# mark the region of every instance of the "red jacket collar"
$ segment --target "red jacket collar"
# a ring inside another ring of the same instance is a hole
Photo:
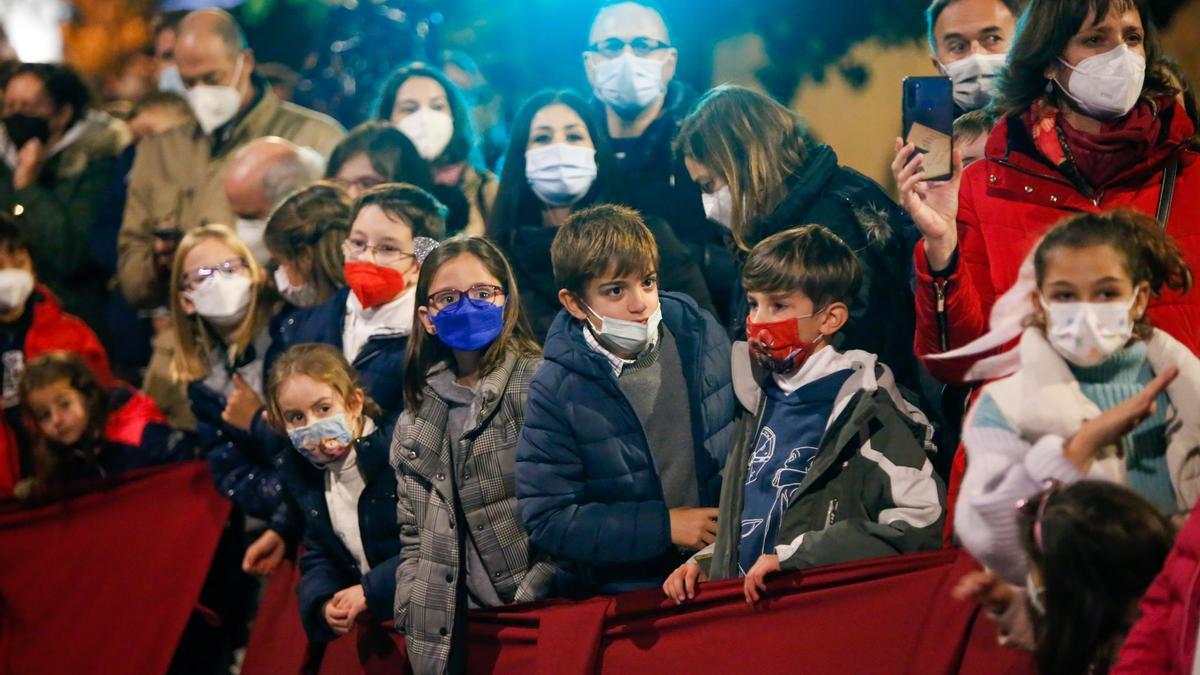
[[[61,302],[48,287],[39,283],[34,286],[35,301],[32,306],[31,327],[42,327],[61,318],[63,311]]]
[[[1055,181],[1070,185],[1070,181],[1037,152],[1028,132],[1019,115],[1002,117],[996,124],[989,136],[985,149],[985,157],[989,160]],[[1182,104],[1176,98],[1168,98],[1160,115],[1170,116],[1163,139],[1155,145],[1143,160],[1118,174],[1108,185],[1115,185],[1125,183],[1142,182],[1160,170],[1163,164],[1195,135],[1196,131]]]

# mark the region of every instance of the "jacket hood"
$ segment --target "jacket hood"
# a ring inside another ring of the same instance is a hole
[[[557,364],[570,371],[590,379],[608,379],[612,378],[610,365],[605,357],[589,348],[583,336],[583,325],[564,309],[556,316],[547,335],[543,351],[545,360]],[[679,293],[660,292],[660,303],[663,324],[675,335],[697,330],[697,321],[701,327],[704,320],[697,305],[691,298]]]
[[[926,441],[927,448],[932,449],[932,427],[924,413],[904,398],[890,369],[879,361],[875,354],[859,350],[849,350],[840,353],[830,366],[826,374],[849,368],[854,371],[838,392],[828,424],[832,424],[849,404],[858,392],[862,391],[869,395],[882,391],[888,395],[898,410],[914,423],[925,426],[929,431]],[[755,365],[749,354],[748,342],[738,341],[732,345],[731,366],[734,391],[740,405],[752,413],[757,412],[771,374]]]

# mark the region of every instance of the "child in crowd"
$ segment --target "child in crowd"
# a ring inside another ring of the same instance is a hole
[[[11,494],[17,481],[35,474],[35,464],[31,443],[22,420],[20,386],[26,363],[49,351],[64,351],[76,354],[90,367],[102,385],[110,384],[111,378],[107,356],[96,335],[83,321],[64,312],[58,300],[49,289],[38,283],[33,267],[29,241],[16,222],[8,214],[0,213],[0,367],[2,371],[0,394],[3,416],[0,420],[0,498]]]
[[[148,396],[124,384],[105,387],[80,356],[65,352],[53,352],[39,357],[28,365],[20,385],[21,407],[30,428],[37,468],[34,476],[18,483],[14,492],[18,498],[46,496],[58,486],[76,480],[107,477],[135,469],[193,458],[194,444],[189,436],[171,429],[160,411]]]
[[[524,423],[528,386],[541,360],[524,315],[510,265],[496,245],[478,237],[444,243],[425,259],[416,287],[417,318],[421,324],[409,343],[405,387],[405,406],[392,445],[391,460],[398,473],[402,553],[396,582],[395,625],[405,632],[410,662],[416,674],[465,672],[466,610],[534,600],[547,594],[554,579],[553,564],[533,551],[518,514],[513,472],[518,433]]]
[[[198,443],[207,457],[219,491],[230,498],[245,514],[268,521],[268,533],[247,553],[248,558],[262,547],[281,557],[285,540],[298,538],[299,517],[285,500],[274,459],[285,445],[266,420],[262,393],[272,357],[268,321],[280,303],[267,284],[264,273],[245,244],[227,227],[211,224],[189,232],[179,245],[173,267],[170,295],[175,345],[169,365],[172,380],[186,384],[188,400],[198,424]]]
[[[294,346],[275,360],[268,385],[268,405],[272,426],[288,436],[296,452],[283,452],[278,459],[285,487],[305,515],[303,555],[300,561],[301,577],[297,586],[302,623],[311,642],[327,641],[348,632],[365,610],[378,622],[391,618],[401,542],[396,514],[396,478],[387,461],[390,430],[375,425],[379,410],[359,386],[357,374],[337,349],[329,345],[309,344]]]
[[[979,345],[1002,344],[1020,333],[1020,346],[998,358],[977,364],[976,369],[1000,368],[983,374],[989,379],[1012,371],[1012,375],[985,386],[966,423],[963,436],[968,459],[954,530],[970,553],[1010,583],[1021,583],[1027,567],[1020,553],[1012,504],[1037,492],[1047,479],[1070,483],[1087,477],[1125,483],[1166,515],[1189,511],[1200,491],[1200,459],[1194,451],[1200,441],[1200,414],[1195,403],[1200,395],[1200,362],[1183,344],[1151,326],[1144,316],[1151,298],[1166,290],[1187,292],[1193,277],[1178,247],[1154,218],[1128,211],[1076,215],[1052,229],[1035,248],[1013,289],[997,301],[991,334]]]
[[[810,225],[774,234],[753,247],[744,266],[743,284],[748,296],[749,314],[745,320],[749,343],[736,343],[733,354],[733,381],[742,410],[724,478],[715,544],[680,566],[662,586],[666,594],[677,602],[694,597],[696,581],[743,576],[746,602],[758,601],[768,573],[939,548],[944,514],[945,487],[931,467],[932,429],[923,414],[901,397],[890,370],[872,354],[856,350],[839,352],[830,342],[851,316],[848,305],[856,295],[862,277],[858,259],[842,240],[822,226]]]
[[[985,110],[976,110],[965,113],[957,118],[953,124],[953,146],[960,152],[963,168],[984,157],[986,143],[995,122],[994,116]]]
[[[345,284],[342,245],[350,229],[350,212],[352,203],[347,193],[335,183],[321,180],[290,195],[270,214],[264,234],[264,242],[276,266],[273,278],[275,287],[291,308],[300,309],[312,307],[325,302]],[[293,325],[295,321],[287,322],[293,312],[285,310],[276,316],[276,321]]]
[[[534,544],[551,555],[561,567],[558,593],[574,597],[656,586],[687,555],[714,541],[721,473],[732,435],[735,404],[729,369],[729,341],[723,329],[688,296],[658,291],[658,246],[637,212],[625,207],[602,205],[575,212],[559,229],[550,252],[563,310],[554,321],[545,343],[545,363],[530,385],[528,414],[517,450],[517,491],[522,517]]]
[[[1173,543],[1174,528],[1156,507],[1121,485],[1087,480],[1064,486],[1053,481],[1047,489],[1020,503],[1015,513],[1021,555],[1029,561],[1023,589],[1003,581],[988,571],[968,573],[953,590],[957,597],[979,601],[999,625],[1002,644],[1034,651],[1040,672],[1067,675],[1102,675],[1112,669],[1126,635],[1138,617],[1137,603],[1162,568]],[[1163,672],[1156,669],[1141,669],[1134,672]]]
[[[324,303],[296,315],[296,325],[287,337],[287,345],[316,341],[337,347],[361,375],[366,392],[382,409],[380,424],[391,426],[404,406],[402,394],[405,366],[405,353],[412,328],[416,301],[413,287],[419,273],[421,261],[444,234],[444,207],[428,193],[412,185],[391,183],[365,190],[354,203],[350,215],[351,230],[342,245],[345,260],[344,275],[347,284]]]

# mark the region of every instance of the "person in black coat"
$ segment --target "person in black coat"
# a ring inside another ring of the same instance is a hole
[[[681,241],[688,246],[706,281],[720,320],[727,320],[733,284],[738,275],[734,258],[724,243],[724,228],[706,219],[698,187],[672,149],[672,139],[697,98],[695,90],[675,77],[678,57],[663,16],[655,5],[636,1],[607,3],[598,11],[592,23],[583,60],[593,95],[592,108],[604,124],[629,194],[629,203],[646,217],[658,218],[668,223]]]
[[[558,228],[573,211],[598,203],[629,204],[615,156],[593,110],[573,92],[545,90],[528,99],[517,114],[501,179],[494,216],[487,235],[499,244],[513,264],[528,319],[539,342],[544,340],[553,320],[561,308],[550,260],[550,247]],[[704,277],[687,247],[667,223],[654,217],[645,220],[657,243],[660,255],[660,282],[663,290],[682,292],[692,297],[700,307],[712,313],[716,313]]]
[[[357,374],[337,349],[329,345],[307,344],[292,347],[276,361],[268,387],[268,407],[272,426],[289,437],[293,448],[277,457],[283,482],[304,515],[304,552],[300,561],[301,578],[296,586],[302,623],[310,640],[321,643],[347,633],[364,611],[380,622],[391,617],[401,543],[397,514],[397,478],[389,463],[390,428],[377,426],[373,419],[380,411],[359,386]]]
[[[798,226],[818,224],[830,229],[856,253],[864,271],[863,285],[851,309],[851,318],[835,346],[840,350],[859,349],[876,354],[892,369],[898,382],[915,392],[922,389],[917,362],[912,348],[915,320],[912,281],[912,252],[919,235],[909,218],[877,183],[850,168],[839,165],[835,152],[828,145],[807,146],[802,138],[801,125],[795,113],[766,96],[737,86],[721,86],[706,94],[681,126],[675,145],[693,179],[701,186],[708,216],[728,228],[740,266],[752,245],[771,235]],[[745,335],[746,301],[739,282],[732,300],[730,331],[735,340]]]

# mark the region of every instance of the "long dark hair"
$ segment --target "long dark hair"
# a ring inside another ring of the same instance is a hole
[[[37,472],[52,481],[69,477],[57,474],[64,468],[61,462],[66,451],[73,449],[83,450],[88,457],[98,454],[102,446],[110,410],[108,394],[92,369],[76,354],[65,352],[51,352],[37,358],[28,365],[20,383],[20,395],[22,411],[35,439],[35,448],[43,464]],[[77,443],[71,448],[63,447],[47,438],[42,434],[29,404],[30,394],[36,390],[64,381],[82,397],[88,417],[87,428]]]
[[[478,147],[478,138],[471,116],[471,111],[460,88],[451,81],[441,70],[423,62],[411,62],[401,66],[385,80],[375,104],[374,119],[390,122],[397,94],[405,81],[412,77],[426,77],[437,81],[445,91],[453,121],[453,135],[442,155],[434,163],[438,165],[445,165],[466,162],[479,170],[485,168]]]
[[[1165,63],[1161,43],[1146,0],[1030,0],[1019,21],[1016,34],[1008,55],[1008,62],[1002,73],[993,107],[1003,116],[1016,116],[1022,114],[1038,99],[1046,95],[1049,82],[1044,75],[1046,68],[1056,63],[1064,52],[1070,39],[1080,31],[1090,11],[1095,11],[1095,22],[1103,21],[1110,12],[1135,8],[1143,24],[1146,67],[1142,96],[1148,98],[1178,94],[1180,89],[1173,84],[1171,72]]]
[[[1061,488],[1051,488],[1027,501],[1017,512],[1020,541],[1033,567],[1039,571],[1044,587],[1045,616],[1034,614],[1035,654],[1040,672],[1058,675],[1083,675],[1107,672],[1115,660],[1120,645],[1130,626],[1134,607],[1161,569],[1173,542],[1173,529],[1167,519],[1152,505],[1126,487],[1106,482],[1083,481]]]
[[[462,255],[471,255],[478,259],[499,282],[505,294],[504,325],[502,332],[484,353],[480,369],[481,378],[497,367],[503,360],[506,353],[514,352],[522,356],[535,356],[540,353],[522,309],[518,288],[510,263],[497,245],[483,238],[465,238],[447,242],[432,251],[422,263],[415,291],[417,308],[427,306],[431,283],[438,269],[444,264]],[[414,330],[408,342],[404,381],[404,396],[406,409],[414,411],[419,410],[428,371],[436,362],[448,360],[453,363],[452,351],[436,337],[426,333],[418,315],[414,309]]]
[[[44,63],[22,63],[9,74],[5,84],[20,75],[30,75],[41,81],[49,98],[53,101],[56,111],[60,111],[65,106],[72,106],[72,116],[68,123],[67,128],[81,120],[86,116],[91,105],[92,95],[87,85],[75,69],[67,65]]]
[[[565,105],[575,111],[584,122],[596,150],[597,177],[586,195],[571,207],[573,211],[598,203],[625,203],[626,199],[620,170],[606,132],[592,107],[574,91],[546,89],[533,95],[522,105],[513,122],[511,135],[501,176],[496,203],[488,230],[488,236],[507,248],[513,231],[522,225],[541,224],[541,214],[545,206],[529,186],[526,176],[525,155],[529,141],[532,121],[536,114],[545,107],[555,104]]]
[[[430,167],[420,156],[415,147],[405,134],[383,121],[368,121],[352,129],[337,145],[331,154],[326,170],[326,178],[334,178],[346,162],[361,154],[365,154],[373,169],[389,183],[409,183],[430,192],[433,185]]]

